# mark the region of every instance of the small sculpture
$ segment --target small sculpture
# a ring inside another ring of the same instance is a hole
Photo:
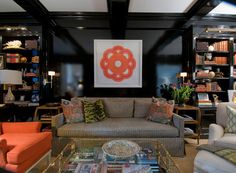
[[[217,105],[221,102],[218,98],[219,98],[219,96],[215,94],[213,94],[214,104]]]

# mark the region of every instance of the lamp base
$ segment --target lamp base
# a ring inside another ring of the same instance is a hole
[[[11,90],[11,86],[8,86],[8,91],[4,98],[4,103],[13,103],[15,101],[15,97],[12,92]]]

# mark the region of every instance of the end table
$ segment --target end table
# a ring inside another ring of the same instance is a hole
[[[184,117],[185,121],[184,119],[184,124],[189,124],[196,125],[196,133],[194,133],[190,135],[186,135],[186,137],[196,138],[197,140],[198,145],[199,143],[200,136],[201,126],[200,128],[201,122],[201,112],[199,107],[197,107],[189,105],[186,105],[182,106],[175,106],[174,108],[174,112],[179,115]],[[184,116],[188,113],[186,112],[191,112],[189,111],[194,112],[195,112],[195,116],[190,116],[192,115]]]

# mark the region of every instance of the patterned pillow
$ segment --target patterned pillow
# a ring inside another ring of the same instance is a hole
[[[147,117],[147,120],[149,120],[165,124],[169,123],[171,120],[173,115],[174,105],[174,101],[170,100],[170,101],[165,100],[167,99],[161,98],[153,98],[153,102],[150,107],[149,109],[149,113]]]
[[[82,102],[72,103],[72,102],[68,100],[63,99],[62,98],[61,103],[63,109],[63,113],[65,117],[67,123],[72,123],[83,122],[84,120],[83,107]]]
[[[98,100],[94,102],[95,103],[84,100],[83,102],[84,106],[84,108],[85,122],[87,123],[91,123],[95,122],[100,121],[106,118],[106,113],[105,115],[104,107],[101,99]]]
[[[230,133],[236,133],[236,109],[233,108],[229,106],[227,106],[226,109],[227,115],[227,119],[226,123],[225,132]]]

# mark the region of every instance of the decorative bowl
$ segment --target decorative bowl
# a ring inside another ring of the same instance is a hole
[[[132,141],[126,140],[113,140],[108,142],[104,144],[103,143],[102,149],[104,153],[111,157],[116,158],[124,158],[131,157],[139,153],[140,149],[141,149],[139,145],[136,143]]]

